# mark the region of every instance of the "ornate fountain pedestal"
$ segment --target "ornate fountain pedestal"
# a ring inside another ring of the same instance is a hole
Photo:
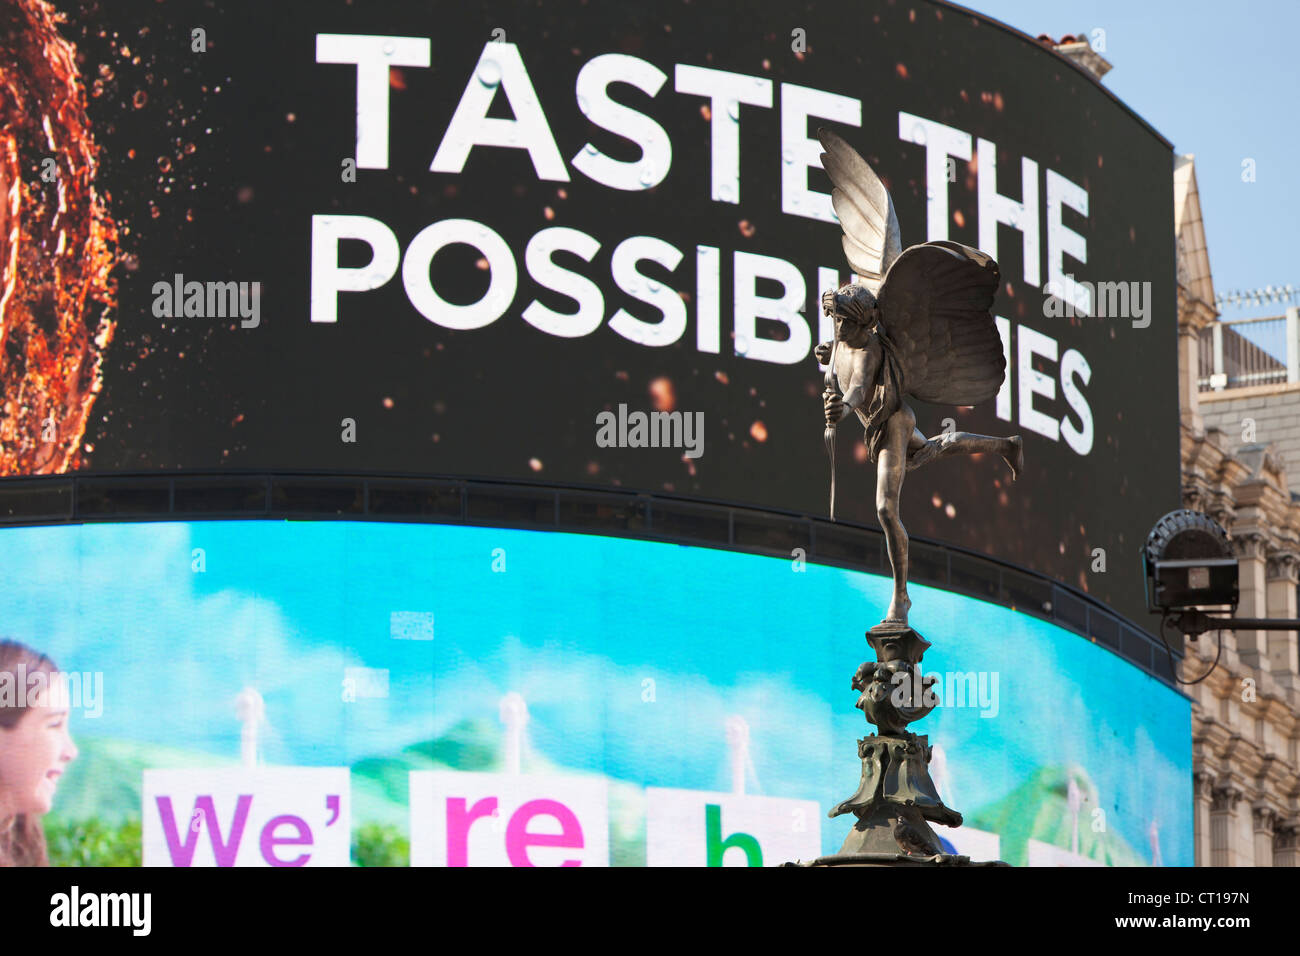
[[[858,819],[838,853],[806,863],[784,864],[798,866],[1006,866],[1000,861],[974,862],[965,856],[945,853],[929,822],[956,827],[962,824],[962,815],[943,804],[927,770],[932,751],[926,736],[909,732],[906,725],[927,715],[938,703],[932,689],[937,677],[920,675],[918,665],[930,643],[908,625],[888,622],[873,627],[866,636],[878,660],[861,664],[854,676],[851,688],[861,692],[856,705],[879,731],[857,741],[863,771],[857,791],[830,811],[829,817],[852,812]]]

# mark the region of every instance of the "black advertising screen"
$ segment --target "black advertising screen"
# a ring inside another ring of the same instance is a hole
[[[1178,503],[1177,379],[1171,147],[1084,72],[1034,41],[948,4],[659,3],[642,5],[293,2],[117,4],[0,0],[4,53],[4,292],[0,347],[0,473],[272,470],[493,477],[663,492],[824,516],[829,482],[815,345],[831,337],[819,295],[849,278],[815,131],[832,128],[864,156],[890,189],[905,245],[945,238],[983,249],[998,261],[1003,281],[993,308],[1007,357],[1007,379],[996,401],[966,409],[915,404],[920,430],[1024,436],[1025,469],[1018,482],[991,456],[936,463],[907,477],[901,513],[909,531],[1038,569],[1137,615],[1142,605],[1135,550],[1155,519]],[[874,524],[874,475],[855,419],[839,426],[837,517]]]

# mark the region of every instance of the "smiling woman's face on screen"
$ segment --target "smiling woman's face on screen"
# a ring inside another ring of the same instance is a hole
[[[51,707],[38,697],[36,705],[28,708],[12,728],[0,727],[0,820],[19,814],[42,815],[51,810],[59,778],[68,762],[75,758],[77,751],[69,732],[69,709],[65,706]]]

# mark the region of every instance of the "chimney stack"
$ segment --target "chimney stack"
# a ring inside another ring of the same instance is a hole
[[[1081,66],[1099,81],[1113,66],[1093,48],[1084,32],[1074,35],[1066,34],[1058,41],[1045,34],[1038,36],[1038,40]]]

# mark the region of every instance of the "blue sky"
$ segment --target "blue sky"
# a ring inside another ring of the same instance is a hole
[[[1194,153],[1216,293],[1290,284],[1300,289],[1300,265],[1291,236],[1300,218],[1300,181],[1295,160],[1300,151],[1300,131],[1295,120],[1300,92],[1300,59],[1295,56],[1295,37],[1300,34],[1300,4],[1287,0],[1227,4],[1203,0],[974,0],[963,5],[1034,36],[1105,32],[1105,57],[1114,67],[1101,82],[1173,144],[1176,153]],[[1224,319],[1283,314],[1283,303],[1224,308]],[[1242,182],[1242,160],[1255,159],[1256,182]]]

